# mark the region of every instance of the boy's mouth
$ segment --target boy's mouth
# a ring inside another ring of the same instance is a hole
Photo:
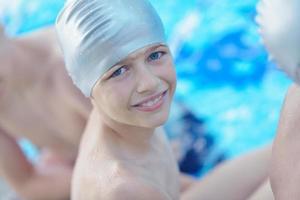
[[[139,103],[134,105],[133,107],[135,107],[139,110],[141,111],[148,112],[154,111],[160,108],[162,105],[164,101],[166,95],[168,91],[169,90],[165,90],[165,91],[158,94],[150,97],[144,100]]]

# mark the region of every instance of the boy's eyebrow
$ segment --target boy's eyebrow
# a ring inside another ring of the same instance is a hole
[[[160,44],[153,46],[146,50],[144,53],[147,53],[155,50],[161,47],[165,47],[167,46],[163,44]]]

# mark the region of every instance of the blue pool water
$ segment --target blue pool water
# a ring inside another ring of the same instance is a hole
[[[254,18],[256,13],[255,8],[257,1],[253,0],[234,1],[228,0],[191,0],[187,1],[181,0],[152,0],[153,5],[158,11],[165,25],[168,38],[175,59],[178,78],[178,86],[169,122],[165,126],[172,141],[178,140],[187,143],[180,147],[182,154],[181,159],[186,160],[182,163],[182,168],[188,169],[191,165],[196,165],[201,173],[222,160],[234,157],[253,148],[266,144],[273,139],[276,129],[280,109],[286,90],[291,82],[282,72],[278,71],[275,64],[268,61],[266,52],[261,44]],[[1,20],[6,24],[8,33],[12,35],[22,34],[39,27],[53,24],[57,13],[63,4],[64,0],[25,0],[13,1],[7,6],[2,12]]]

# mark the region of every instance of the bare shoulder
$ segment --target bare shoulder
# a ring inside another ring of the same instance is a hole
[[[109,191],[107,198],[109,200],[118,200],[122,199],[139,200],[141,199],[146,200],[154,200],[152,199],[159,200],[171,200],[164,193],[154,186],[150,184],[132,177],[131,178],[127,178],[117,181],[113,188]]]

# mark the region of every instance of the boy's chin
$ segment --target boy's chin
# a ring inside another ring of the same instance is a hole
[[[145,126],[143,127],[148,128],[157,128],[163,125],[167,122],[168,117],[163,117],[165,118],[158,119],[151,121],[145,122]]]

